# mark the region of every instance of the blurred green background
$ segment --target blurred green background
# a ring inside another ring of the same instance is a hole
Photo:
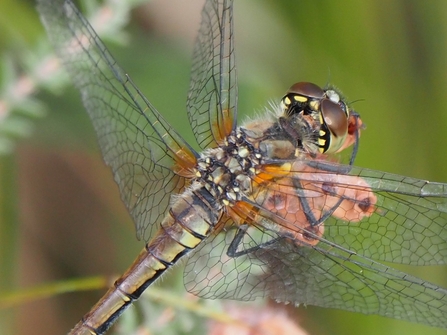
[[[310,81],[324,86],[328,81],[340,88],[361,115],[367,129],[363,132],[356,165],[436,181],[447,181],[447,2],[443,0],[424,1],[394,0],[389,1],[235,0],[236,51],[239,81],[239,118],[261,111],[269,100],[280,98],[290,85],[298,81]],[[60,280],[97,275],[118,275],[130,264],[144,244],[136,241],[132,223],[119,199],[119,195],[110,172],[103,166],[91,125],[75,90],[56,85],[51,89],[36,87],[35,102],[47,115],[32,119],[30,128],[9,155],[0,158],[0,293]],[[186,119],[185,104],[188,87],[191,51],[203,0],[153,0],[131,12],[130,24],[122,35],[123,44],[108,43],[115,57],[149,99],[188,140],[193,141]],[[0,334],[61,334],[70,329],[101,295],[101,290],[60,295],[0,311]],[[0,52],[17,61],[2,67],[1,78],[7,78],[10,65],[23,74],[30,70],[21,60],[37,58],[44,54],[42,43],[45,37],[32,1],[5,0],[0,3]],[[447,331],[374,316],[366,316],[340,311],[310,307],[293,310],[294,318],[312,335],[382,334],[447,334]],[[398,268],[447,288],[447,267],[412,268]],[[177,270],[164,277],[164,286],[175,286],[182,298],[181,271]],[[3,93],[8,83],[3,79]],[[0,114],[0,124],[7,115]]]

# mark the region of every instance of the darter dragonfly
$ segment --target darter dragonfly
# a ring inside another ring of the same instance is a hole
[[[81,321],[76,325],[71,334],[103,334],[126,308],[151,284],[182,257],[188,254],[185,270],[185,285],[188,290],[202,297],[248,300],[267,295],[279,301],[313,305],[386,316],[447,329],[447,290],[383,265],[379,261],[416,265],[446,264],[447,258],[447,185],[352,167],[362,123],[336,90],[302,82],[293,85],[280,102],[262,117],[237,126],[237,87],[233,37],[232,0],[207,0],[202,13],[202,21],[194,52],[191,83],[187,103],[189,121],[202,152],[196,152],[163,118],[116,63],[92,28],[70,0],[38,0],[40,13],[52,42],[79,90],[94,125],[105,161],[112,169],[123,199],[135,222],[138,236],[147,242],[146,247],[127,271]],[[337,164],[335,155],[353,145],[352,158],[348,165]]]

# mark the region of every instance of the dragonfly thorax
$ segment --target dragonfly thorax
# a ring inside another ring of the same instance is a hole
[[[251,190],[251,181],[250,176],[256,175],[256,166],[259,165],[262,157],[260,150],[251,143],[245,133],[239,128],[226,138],[223,145],[217,148],[208,150],[202,153],[197,163],[196,170],[196,181],[204,186],[221,204],[226,206],[237,201],[241,200],[242,196]]]

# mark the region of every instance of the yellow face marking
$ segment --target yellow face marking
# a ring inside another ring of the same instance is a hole
[[[294,95],[294,100],[298,102],[307,102],[308,100],[308,98],[304,96],[298,95]]]
[[[320,136],[325,136],[326,134],[327,133],[323,130],[320,130],[319,133]]]
[[[286,111],[288,107],[283,101],[281,101],[280,106],[281,110]]]
[[[309,102],[309,106],[310,106],[312,110],[316,111],[318,110],[320,105],[319,102],[320,101],[314,100]]]
[[[284,100],[284,101],[286,105],[287,106],[291,104],[291,101],[287,96]]]
[[[324,120],[322,114],[322,113],[319,114],[320,124],[324,124]]]
[[[321,138],[318,139],[318,143],[320,146],[324,146],[326,144],[326,140]]]

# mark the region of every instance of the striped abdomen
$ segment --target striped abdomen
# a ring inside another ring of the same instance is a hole
[[[211,233],[220,216],[221,208],[205,188],[198,186],[186,191],[177,198],[162,222],[161,227],[123,276],[119,278],[97,304],[83,318],[69,334],[73,335],[100,334],[104,333],[132,302],[140,297],[143,291],[154,282],[183,256],[193,249]]]

